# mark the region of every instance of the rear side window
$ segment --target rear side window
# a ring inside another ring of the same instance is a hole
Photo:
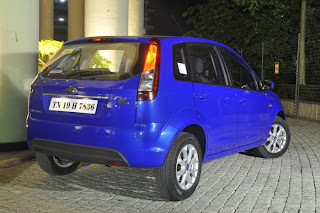
[[[240,59],[237,60],[237,57],[229,51],[225,49],[220,49],[223,57],[225,61],[227,67],[232,79],[232,82],[233,86],[237,87],[242,89],[257,90],[257,85],[254,77],[251,71],[246,68],[245,67],[240,61]]]
[[[219,85],[226,85],[226,82],[224,76],[218,56],[217,52],[213,49],[213,47],[209,45],[195,44],[190,44],[189,49],[190,63],[191,63],[194,75],[193,76],[193,80],[194,82],[210,84]]]
[[[185,44],[177,44],[173,46],[173,66],[174,76],[176,80],[189,81],[190,79],[190,75],[187,68],[186,57]]]
[[[113,43],[87,43],[71,45],[66,45],[61,49],[44,69],[42,73],[44,78],[67,79],[100,80],[121,80],[130,78],[141,73],[142,72],[145,58],[148,47],[148,43],[126,42],[117,42]]]

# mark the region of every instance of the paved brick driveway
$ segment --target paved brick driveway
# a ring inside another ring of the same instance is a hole
[[[320,124],[300,120],[288,119],[292,135],[290,149],[282,158],[274,159],[266,159],[256,158],[246,154],[236,154],[204,164],[199,186],[192,197],[182,202],[167,202],[161,199],[155,181],[152,169],[141,169],[114,167],[109,168],[101,165],[93,165],[83,168],[68,176],[52,177],[41,171],[35,161],[30,162],[17,166],[5,169],[0,169],[0,212],[180,212],[291,212],[320,212]]]

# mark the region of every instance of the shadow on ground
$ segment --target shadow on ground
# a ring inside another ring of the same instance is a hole
[[[250,150],[246,150],[242,152],[238,153],[240,154],[253,157],[259,157],[251,148]]]
[[[80,167],[73,174],[62,176],[52,176],[45,173],[37,168],[38,171],[36,175],[38,176],[37,181],[30,183],[27,187],[37,188],[42,190],[57,191],[73,191],[94,190],[104,193],[109,193],[119,195],[156,201],[163,201],[157,186],[154,173],[154,169],[143,169],[113,166],[109,167],[101,165],[90,165],[86,168]],[[39,165],[33,165],[36,167]]]
[[[18,180],[22,173],[23,173],[29,169],[32,165],[31,163],[26,163],[28,164],[22,164],[18,166],[14,166],[9,168],[0,168],[0,185],[4,185],[13,181]],[[19,168],[19,169],[16,168],[20,167]]]

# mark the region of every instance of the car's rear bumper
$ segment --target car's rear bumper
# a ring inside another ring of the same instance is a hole
[[[121,162],[125,165],[135,167],[158,167],[162,165],[166,157],[172,143],[178,133],[176,128],[162,123],[154,123],[136,124],[129,128],[114,128],[94,126],[90,126],[53,122],[36,119],[28,117],[27,121],[28,141],[29,147],[34,150],[52,155],[82,162],[105,164],[110,161]]]
[[[91,146],[68,143],[57,141],[36,138],[32,142],[32,150],[37,152],[38,151],[46,154],[50,156],[54,156],[60,158],[67,159],[73,161],[78,161],[94,163],[103,164],[115,164],[125,166],[130,166],[126,159],[125,159],[121,153],[116,150],[110,149]]]

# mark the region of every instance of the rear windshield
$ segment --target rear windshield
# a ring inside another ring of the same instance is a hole
[[[45,78],[64,79],[102,80],[122,80],[130,78],[141,73],[143,68],[145,58],[148,47],[148,43],[128,42],[118,42],[114,43],[89,43],[70,45],[64,46],[52,59],[42,72],[42,76]]]

